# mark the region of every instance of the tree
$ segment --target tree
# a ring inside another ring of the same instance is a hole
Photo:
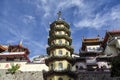
[[[112,66],[111,71],[111,76],[114,77],[120,77],[120,56],[116,56],[118,57],[114,57],[111,62]]]

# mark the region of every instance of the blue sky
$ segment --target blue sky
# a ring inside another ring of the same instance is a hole
[[[55,20],[56,20],[57,16],[57,13],[60,9],[62,12],[62,18],[64,18],[70,25],[72,34],[71,36],[73,40],[72,46],[74,47],[76,53],[77,52],[78,53],[81,46],[81,40],[82,36],[89,37],[96,37],[99,33],[100,37],[104,37],[106,30],[113,30],[120,29],[120,0],[0,0],[0,44],[7,44],[5,45],[12,44],[18,44],[20,40],[23,40],[23,45],[26,47],[28,47],[31,53],[30,54],[30,58],[37,55],[46,54],[47,41],[49,28],[49,24]]]

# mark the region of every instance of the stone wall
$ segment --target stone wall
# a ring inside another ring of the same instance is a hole
[[[41,71],[37,71],[33,72],[33,71],[28,72],[24,72],[18,71],[14,74],[10,74],[9,72],[9,74],[5,72],[7,72],[7,70],[0,70],[0,80],[44,80],[43,77],[43,73]]]
[[[80,72],[78,73],[77,74],[77,80],[120,80],[120,77],[116,77],[116,79],[114,76],[114,78],[110,76],[110,72]]]

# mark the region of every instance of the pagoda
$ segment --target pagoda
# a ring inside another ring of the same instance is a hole
[[[49,67],[49,71],[48,72],[44,72],[44,79],[47,80],[73,80],[75,79],[75,75],[74,72],[72,72],[73,61],[72,56],[74,50],[71,46],[72,42],[72,40],[70,36],[71,36],[70,28],[69,24],[64,21],[61,17],[61,12],[59,11],[58,15],[58,19],[51,24],[50,23],[50,28],[48,42],[49,47],[47,47],[47,53],[49,56],[45,61],[46,65]]]

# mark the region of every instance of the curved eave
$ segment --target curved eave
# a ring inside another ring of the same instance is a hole
[[[100,61],[105,61],[110,62],[111,61],[113,57],[109,57],[105,56],[107,57],[98,57],[95,59],[99,62]]]
[[[58,21],[54,21],[51,25],[50,23],[50,28],[51,28],[57,25],[61,24],[65,25],[68,29],[70,28],[68,23],[63,20],[56,20]]]
[[[54,31],[64,31],[68,34],[69,38],[71,36],[71,32],[67,30],[61,29],[57,29],[55,30],[50,30],[49,32],[49,36],[53,36],[51,35],[54,34]]]
[[[57,71],[51,70],[46,72],[45,70],[43,73],[44,79],[46,80],[47,77],[53,75],[57,75],[59,76],[62,75],[60,76],[67,75],[70,77],[75,78],[77,77],[75,73],[69,70],[65,70]]]
[[[86,58],[84,57],[77,57],[79,58],[75,58],[74,61],[75,62],[86,62]]]
[[[92,52],[83,52],[79,54],[81,57],[90,56],[97,56],[101,54],[102,53]]]
[[[74,63],[74,61],[72,57],[64,56],[52,56],[54,57],[50,57],[45,60],[45,64],[48,66],[49,62],[58,61],[66,60],[73,65]]]

